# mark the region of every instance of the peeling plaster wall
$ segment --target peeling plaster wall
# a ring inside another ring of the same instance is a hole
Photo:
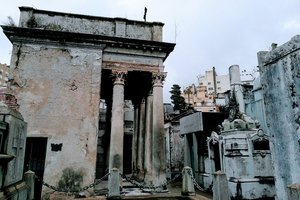
[[[83,46],[65,46],[54,45],[14,44],[11,63],[12,75],[13,80],[11,84],[11,88],[16,95],[20,106],[20,111],[28,125],[28,137],[48,137],[44,176],[46,182],[51,184],[56,185],[62,174],[62,170],[67,167],[71,167],[77,169],[82,169],[85,173],[83,184],[89,184],[94,181],[96,160],[98,120],[99,116],[100,87],[102,54],[101,48],[86,48]],[[61,151],[52,151],[51,144],[62,144]]]
[[[269,52],[258,52],[258,58],[261,76],[261,80],[266,114],[266,120],[270,137],[272,155],[276,180],[277,199],[287,199],[287,186],[294,183],[299,183],[300,177],[300,129],[300,112],[299,108],[300,82],[300,36],[295,36],[287,43]]]

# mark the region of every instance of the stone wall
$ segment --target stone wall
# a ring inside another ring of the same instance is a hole
[[[274,171],[276,179],[276,183],[277,199],[287,199],[287,186],[291,184],[299,182],[300,178],[300,155],[299,151],[300,147],[300,112],[299,108],[300,80],[300,70],[299,66],[300,62],[300,36],[295,36],[288,42],[276,48],[269,52],[259,52],[258,57],[264,101],[266,116],[266,121],[270,138],[272,155],[274,166]]]
[[[101,48],[96,49],[86,48],[83,46],[71,46],[28,44],[14,44],[11,66],[13,78],[11,88],[16,95],[20,106],[20,111],[23,115],[24,119],[28,122],[28,137],[47,137],[48,139],[44,174],[46,182],[56,185],[62,174],[64,168],[71,167],[83,170],[85,175],[83,180],[84,184],[89,184],[94,181],[96,157],[98,123],[100,90],[101,64],[102,53]],[[61,151],[52,151],[51,144],[62,144]]]
[[[100,35],[113,36],[127,38],[132,38],[136,39],[145,40],[162,41],[162,30],[163,24],[159,22],[149,22],[135,21],[129,20],[122,18],[116,18],[96,17],[92,16],[75,14],[63,13],[41,10],[37,10],[33,8],[29,7],[20,7],[21,15],[21,19],[19,23],[19,27],[40,28],[47,30],[61,31],[83,33],[87,34]]]
[[[254,99],[248,99],[248,103],[245,103],[245,113],[254,120],[257,120],[259,123],[261,129],[263,129],[268,135],[267,129],[265,113],[264,102],[262,91],[261,83],[260,80],[260,76],[256,77],[253,83],[253,90],[251,91],[253,94],[254,95],[250,95],[254,97]]]
[[[180,134],[180,125],[178,122],[172,121],[174,122],[169,122],[164,125],[166,141],[166,153],[167,171],[171,173],[170,174],[174,173],[178,173],[182,171],[184,164],[183,162],[184,158],[184,151],[183,153],[184,147],[184,139]]]

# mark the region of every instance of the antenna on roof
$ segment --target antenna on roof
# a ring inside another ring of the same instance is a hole
[[[146,19],[147,9],[145,6],[144,11],[144,17],[143,18],[146,23]]]

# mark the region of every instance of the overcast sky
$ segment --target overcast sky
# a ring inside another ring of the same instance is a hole
[[[11,16],[17,24],[19,17],[19,6],[30,6],[34,8],[99,16],[112,17],[123,17],[135,20],[143,20],[144,7],[148,7],[147,17],[147,21],[159,21],[164,23],[164,42],[176,42],[176,47],[165,63],[165,69],[168,73],[164,88],[164,102],[170,102],[169,95],[170,88],[174,84],[179,84],[182,88],[197,82],[197,75],[204,74],[206,70],[210,70],[214,65],[218,75],[228,74],[228,67],[234,64],[238,64],[241,70],[244,69],[253,70],[257,65],[257,52],[263,50],[269,50],[271,43],[277,43],[280,45],[286,42],[295,35],[300,34],[300,0],[294,0],[176,0],[71,0],[8,0],[1,3],[0,12],[0,23],[3,24],[7,23],[7,16]],[[0,63],[5,63],[9,64],[10,60],[11,45],[1,30],[0,37]]]

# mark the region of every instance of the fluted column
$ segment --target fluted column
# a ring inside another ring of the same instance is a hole
[[[110,149],[109,166],[109,168],[110,172],[113,168],[117,168],[122,174],[123,170],[123,155],[124,121],[124,84],[126,73],[127,72],[121,71],[112,71],[112,74],[114,78],[113,94],[112,105],[111,129]]]
[[[162,72],[153,74],[153,132],[152,155],[152,168],[153,186],[160,186],[166,183],[166,161],[165,148],[164,125],[163,100],[163,83],[167,73]]]
[[[145,123],[146,121],[145,128],[145,144],[144,159],[145,179],[146,180],[144,180],[146,184],[151,184],[152,182],[152,141],[153,119],[152,120],[153,114],[153,99],[152,90],[151,90],[147,98],[146,103],[146,118]]]
[[[138,146],[137,163],[137,167],[138,177],[140,181],[144,179],[144,157],[145,133],[145,99],[143,98],[140,104],[139,115],[139,125],[138,142]]]

